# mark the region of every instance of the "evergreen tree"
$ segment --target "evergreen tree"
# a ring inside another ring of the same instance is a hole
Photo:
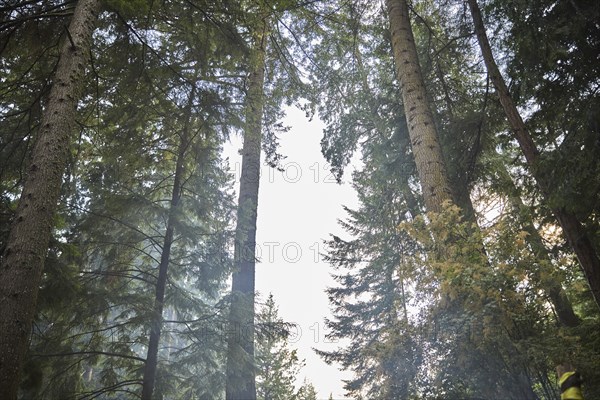
[[[333,77],[325,82],[331,82],[332,91],[320,102],[328,119],[328,125],[323,142],[324,154],[338,165],[342,165],[354,149],[362,134],[370,139],[363,144],[363,152],[371,153],[375,151],[369,144],[382,133],[385,129],[374,130],[374,126],[387,128],[377,118],[373,118],[379,110],[385,110],[386,101],[382,101],[381,89],[372,82],[385,82],[390,79],[372,78],[377,72],[377,68],[371,68],[366,75],[360,65],[378,65],[376,60],[371,62],[371,58],[360,60],[363,51],[369,47],[361,42],[361,35],[367,35],[371,34],[370,28],[362,26],[351,21],[345,21],[339,16],[340,21],[350,27],[354,35],[349,37],[340,32],[335,39],[331,39],[331,30],[327,31],[330,37],[320,42],[318,46],[337,41],[345,46],[331,46],[328,53],[334,56],[327,59],[326,52],[322,54],[323,60],[315,71],[321,76],[331,73]],[[484,79],[483,84],[483,91],[480,91],[479,81],[465,82],[468,74],[461,74],[459,82],[448,78],[446,69],[432,68],[433,74],[429,75],[428,82],[434,82],[430,85],[439,85],[427,95],[440,105],[436,110],[441,108],[443,112],[438,111],[434,114],[443,134],[442,143],[446,151],[453,150],[452,157],[453,162],[449,164],[454,171],[453,182],[465,181],[453,189],[453,195],[460,196],[467,199],[459,201],[461,205],[465,204],[472,209],[470,218],[474,218],[475,211],[468,195],[471,187],[478,184],[473,179],[478,177],[477,173],[473,173],[473,165],[478,166],[483,164],[477,159],[481,157],[482,151],[494,147],[485,147],[490,143],[482,133],[482,127],[488,127],[476,121],[482,113],[478,110],[473,111],[473,106],[468,103],[470,99],[480,97],[484,100],[476,106],[482,103],[484,112],[486,112],[487,92]],[[485,340],[478,339],[475,333],[459,338],[446,335],[444,340],[438,340],[433,343],[453,343],[449,346],[443,346],[438,349],[438,354],[446,354],[449,360],[460,358],[464,360],[470,360],[470,365],[463,364],[459,372],[454,368],[444,366],[445,370],[439,369],[436,374],[443,379],[442,384],[445,388],[445,395],[450,395],[448,389],[457,396],[466,395],[476,386],[483,390],[487,390],[497,383],[506,380],[498,378],[500,371],[518,382],[512,386],[522,388],[531,396],[531,377],[538,374],[538,367],[532,367],[539,362],[524,359],[524,349],[517,344],[525,338],[511,327],[509,322],[510,335],[492,337],[486,336]],[[512,300],[498,303],[496,311],[490,313],[494,307],[479,308],[468,308],[473,315],[469,316],[459,310],[450,316],[452,308],[442,304],[428,307],[431,319],[428,323],[434,323],[448,332],[453,330],[453,326],[462,327],[474,320],[487,318],[491,321],[508,321],[510,317],[506,314],[512,306]],[[456,39],[451,37],[445,40],[439,33],[440,28],[436,25],[425,25],[422,29],[418,42],[427,44],[433,41],[439,41],[442,50],[431,49],[432,55],[428,60],[431,64],[427,68],[435,67],[436,63],[441,64],[440,54],[446,51]],[[464,273],[469,274],[476,270],[478,275],[483,273],[489,275],[490,280],[485,284],[485,290],[490,296],[494,286],[498,287],[497,281],[492,277],[498,272],[487,272],[480,269],[487,264],[491,271],[497,271],[495,263],[502,264],[503,261],[492,259],[479,265],[475,259],[465,262]],[[463,291],[459,288],[454,286],[458,281],[447,281],[443,274],[432,281],[439,282],[444,290],[451,290],[442,296],[464,297],[468,298],[472,295]],[[354,2],[355,8],[349,10],[364,19],[372,18],[368,11],[368,7],[361,8],[360,3]],[[482,368],[478,366],[482,357],[493,357],[501,364],[486,363],[488,370],[484,372]],[[547,318],[548,314],[541,309],[533,307],[527,311],[541,319]],[[401,157],[387,157],[380,160],[380,168],[386,168],[390,159],[398,161]],[[481,241],[478,249],[474,242],[461,244],[472,248],[474,254],[481,253]],[[508,290],[516,296],[522,296],[516,285],[507,288],[503,286],[502,291]],[[423,9],[418,9],[419,21],[429,21]],[[465,139],[460,135],[470,134],[474,137],[473,143]],[[481,306],[490,300],[481,297],[477,302]],[[423,38],[423,30],[430,33],[429,42]],[[548,372],[547,366],[540,366],[539,371],[543,374]],[[465,99],[461,102],[453,101],[456,96],[461,96]],[[456,221],[451,222],[445,221],[451,226],[463,224]],[[355,47],[362,50],[342,52],[346,49]],[[405,191],[407,205],[410,198],[410,191]],[[456,158],[464,159],[464,164],[456,164]],[[366,111],[356,104],[368,104]],[[461,381],[457,378],[457,372],[467,380]],[[542,376],[541,380],[545,386],[549,380]],[[347,303],[339,298],[331,301],[340,301],[341,306]],[[481,327],[473,326],[475,332],[480,332]],[[347,74],[340,80],[332,81],[343,74]],[[453,69],[452,78],[459,79]],[[523,360],[506,364],[507,360]],[[457,233],[458,237],[465,236],[465,232]],[[467,285],[463,283],[463,287],[472,288],[473,284]],[[519,364],[526,365],[524,373]],[[419,379],[429,379],[429,377],[421,375]],[[525,262],[520,268],[527,270]],[[509,370],[504,369],[504,365],[510,365]],[[495,393],[505,393],[504,388]],[[534,275],[530,275],[531,279],[539,279]],[[410,166],[409,162],[399,165]],[[446,227],[439,226],[443,230],[448,231]],[[479,346],[490,346],[486,348],[480,349]],[[478,347],[476,351],[472,351],[474,346]],[[348,68],[339,68],[340,64]],[[381,62],[381,55],[376,59]],[[456,255],[458,261],[462,256]],[[438,267],[430,265],[433,270]],[[473,340],[477,345],[470,344]],[[447,64],[437,65],[447,67]],[[366,96],[361,102],[361,96]],[[455,55],[451,59],[458,59]],[[418,265],[424,261],[417,261]],[[436,348],[435,344],[429,348]],[[514,396],[521,396],[515,392]],[[460,34],[460,29],[455,30]],[[428,311],[423,311],[426,316]],[[456,65],[462,65],[459,61]],[[361,76],[368,78],[363,80]],[[473,78],[477,79],[476,73]],[[490,385],[485,384],[488,380]],[[438,360],[437,365],[442,361]],[[463,51],[457,47],[458,51]],[[481,142],[486,139],[486,143]],[[480,258],[480,262],[485,261]]]
[[[413,382],[420,364],[419,338],[415,333],[419,328],[409,318],[407,305],[411,300],[405,288],[411,286],[420,271],[413,270],[406,261],[415,244],[404,234],[398,231],[397,227],[408,215],[403,195],[403,187],[387,173],[377,168],[378,162],[393,153],[386,144],[374,148],[370,156],[365,161],[365,169],[354,176],[354,186],[359,194],[360,210],[346,210],[350,218],[341,225],[354,237],[347,241],[335,236],[328,243],[329,250],[326,258],[336,269],[335,279],[340,286],[328,289],[330,302],[334,307],[335,319],[328,322],[332,337],[338,339],[351,339],[351,344],[343,349],[331,352],[319,352],[329,362],[338,362],[341,366],[354,372],[354,378],[346,382],[345,387],[349,394],[355,396],[363,395],[367,398],[406,398],[413,389]]]
[[[264,400],[305,399],[317,399],[314,387],[305,380],[300,388],[296,390],[296,379],[305,362],[298,358],[297,351],[289,348],[288,337],[291,326],[283,321],[279,316],[277,307],[271,293],[257,316],[257,332],[256,353],[257,375],[257,399]]]
[[[281,106],[284,101],[289,105],[297,99],[303,88],[297,69],[287,57],[286,38],[273,27],[286,26],[283,21],[286,13],[302,9],[306,5],[293,2],[270,2],[260,1],[255,4],[242,2],[243,21],[247,36],[247,78],[244,97],[244,117],[242,159],[236,226],[235,251],[235,265],[232,277],[232,283],[227,361],[226,399],[251,399],[256,398],[254,352],[254,311],[256,227],[261,160],[261,150],[265,149],[265,159],[270,166],[277,167],[281,157],[277,152],[277,132],[286,130],[278,121],[282,116]]]
[[[209,1],[166,2],[106,0],[101,14],[99,1],[8,1],[0,6],[0,275],[0,397],[14,398],[17,385],[22,399],[229,398],[317,399],[314,385],[296,380],[304,363],[288,343],[291,326],[282,321],[272,298],[254,315],[254,249],[260,163],[279,166],[278,136],[285,131],[283,107],[310,98],[302,107],[309,116],[316,112],[326,123],[321,149],[338,181],[359,150],[362,166],[351,177],[360,202],[340,224],[346,233],[327,240],[326,258],[334,269],[335,286],[327,289],[334,316],[327,322],[331,338],[340,339],[338,349],[318,353],[354,375],[344,383],[348,394],[357,398],[555,398],[559,395],[553,370],[556,364],[572,362],[584,377],[585,398],[598,398],[600,354],[598,304],[589,288],[598,249],[600,176],[598,68],[600,6],[594,1],[500,0],[472,1],[385,1],[382,7],[371,2]],[[237,222],[232,179],[220,154],[230,134],[245,134]],[[81,10],[92,5],[84,30],[75,27]],[[14,294],[12,272],[32,291]],[[32,317],[33,329],[26,354],[27,338]],[[55,133],[57,146],[45,145]],[[23,369],[20,381],[11,373]],[[578,256],[588,277],[577,267]]]
[[[261,163],[262,130],[264,106],[264,90],[265,68],[269,31],[271,22],[269,11],[265,4],[259,4],[258,11],[253,16],[255,20],[250,27],[250,40],[248,82],[247,91],[245,98],[245,117],[244,138],[237,218],[235,248],[236,265],[233,272],[230,319],[230,326],[233,332],[228,341],[226,399],[256,399],[254,355],[254,313],[256,226],[260,167]]]
[[[412,149],[427,210],[439,213],[449,204],[456,203],[451,194],[459,191],[450,189],[449,175],[444,163],[436,127],[428,102],[409,16],[409,9],[406,1],[386,1],[390,25],[392,48],[405,111]],[[484,351],[475,350],[470,358],[483,357],[488,368],[486,373],[488,380],[495,369],[497,384],[494,386],[482,384],[486,376],[480,376],[474,379],[467,378],[477,391],[495,396],[516,396],[524,398],[535,398],[528,379],[524,377],[518,366],[504,370],[498,369],[506,356],[495,346],[485,348],[486,344],[484,340],[480,344]],[[438,233],[438,250],[434,252],[434,258],[440,257],[440,252],[445,253],[442,257],[453,261],[451,253],[447,253],[446,248],[460,236],[455,237],[447,229],[444,234]],[[468,300],[459,296],[452,300],[453,304],[448,308],[448,313],[455,312],[461,313],[470,311],[464,302]],[[471,257],[484,266],[488,264],[481,241],[481,249],[473,248]],[[448,337],[457,342],[464,342],[467,332],[452,324],[459,329]],[[476,220],[469,235],[477,236]],[[491,302],[487,305],[492,315],[495,307]],[[513,353],[512,345],[508,342],[507,354]],[[435,237],[437,231],[433,228],[432,233]],[[499,318],[497,314],[489,318]],[[444,272],[437,270],[438,275]]]
[[[98,114],[93,115],[101,129],[87,131],[79,153],[82,162],[73,169],[71,188],[74,192],[64,201],[71,207],[66,239],[80,254],[62,262],[78,263],[80,276],[69,277],[78,289],[84,309],[68,307],[58,320],[50,321],[45,318],[47,310],[44,306],[37,322],[42,328],[34,337],[30,367],[44,374],[40,389],[49,398],[65,398],[79,392],[110,398],[124,392],[136,392],[141,383],[148,329],[156,317],[153,307],[157,264],[165,250],[163,235],[171,214],[171,227],[177,228],[171,248],[170,275],[165,288],[165,334],[158,348],[157,397],[182,392],[200,396],[218,396],[223,389],[221,345],[217,331],[198,340],[209,326],[218,326],[223,322],[220,303],[225,277],[230,270],[228,249],[232,204],[228,176],[219,157],[223,121],[226,117],[230,87],[214,87],[213,70],[207,70],[201,76],[186,68],[201,52],[210,55],[214,66],[226,66],[214,53],[221,50],[213,40],[194,42],[197,34],[210,38],[215,32],[199,18],[200,12],[186,14],[195,25],[179,25],[180,29],[159,35],[170,15],[181,9],[155,9],[162,22],[155,24],[155,48],[149,49],[143,38],[148,36],[142,20],[124,21],[105,19],[101,28],[117,33],[98,43],[98,54],[127,54],[128,66],[114,62],[114,58],[97,57],[95,65],[99,74],[109,77],[98,81]],[[178,164],[181,203],[173,213],[163,200],[172,196]],[[80,367],[85,380],[77,386],[68,387],[69,375],[76,376]],[[65,381],[66,392],[51,394],[58,381]],[[56,285],[52,278],[65,278],[59,275],[48,275],[48,290]],[[189,100],[190,86],[197,88],[192,104]],[[177,62],[166,68],[169,58],[176,56]],[[184,389],[177,386],[182,380],[188,382]],[[118,110],[106,105],[119,104]]]
[[[444,202],[452,202],[450,183],[439,142],[439,138],[428,102],[412,30],[408,13],[408,4],[404,1],[391,1],[386,1],[390,24],[391,40],[395,63],[411,142],[411,146],[420,180],[423,195],[428,212],[441,212]]]
[[[313,384],[309,382],[305,379],[296,396],[297,400],[318,400],[318,394]]]
[[[53,85],[41,123],[41,133],[34,150],[31,163],[19,204],[2,257],[0,299],[1,328],[0,343],[0,397],[8,399],[16,399],[20,373],[35,311],[38,291],[46,252],[53,225],[52,221],[57,207],[63,173],[69,152],[71,136],[75,130],[76,106],[83,87],[85,68],[96,17],[100,9],[100,2],[95,0],[83,0],[78,2],[61,49],[59,61],[53,79]]]
[[[544,176],[538,172],[539,157],[540,153],[528,130],[511,97],[505,82],[495,62],[485,29],[477,1],[469,0],[469,5],[475,26],[475,30],[487,68],[496,89],[510,125],[527,161],[532,174],[544,194],[548,197],[551,185]],[[600,308],[600,258],[591,240],[577,216],[563,208],[553,207],[552,209],[570,245],[577,256],[590,286],[592,294],[596,302]]]

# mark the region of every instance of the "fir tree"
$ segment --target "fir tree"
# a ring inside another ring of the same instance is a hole
[[[256,352],[257,374],[257,399],[263,400],[306,399],[316,398],[316,394],[313,386],[305,380],[300,388],[296,388],[296,381],[301,369],[304,365],[304,361],[299,359],[297,351],[289,348],[288,336],[291,326],[283,321],[280,316],[272,294],[270,294],[261,310],[257,315],[257,333]]]

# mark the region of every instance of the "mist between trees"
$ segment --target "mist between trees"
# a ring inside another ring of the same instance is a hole
[[[8,1],[0,9],[0,399],[140,399],[312,400],[333,395],[300,378],[310,368],[294,347],[312,337],[314,351],[323,361],[351,375],[342,382],[346,397],[358,399],[559,399],[559,377],[587,399],[600,398],[600,24],[600,2],[588,0],[439,0],[327,1],[264,0],[224,1],[80,0]],[[282,320],[273,295],[262,301],[256,293],[257,262],[311,274],[313,264],[325,265],[334,281],[323,289],[332,313],[322,322],[299,314],[296,324]],[[324,204],[324,186],[347,181],[357,193],[357,206],[340,205],[339,234],[294,241],[286,238]],[[292,107],[324,123],[319,145],[325,161],[287,159],[279,144],[292,134],[284,111]],[[265,202],[265,187],[305,197],[303,207],[275,204],[287,212],[273,241],[260,235],[258,217],[275,215],[274,202]],[[240,162],[227,160],[226,147],[241,137]]]

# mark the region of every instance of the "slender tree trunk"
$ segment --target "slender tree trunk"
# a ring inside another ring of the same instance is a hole
[[[189,100],[185,113],[185,121],[178,148],[178,153],[173,184],[172,194],[163,244],[156,285],[155,296],[147,354],[144,373],[141,400],[151,400],[156,378],[156,373],[158,361],[158,351],[163,321],[162,313],[163,315],[164,302],[170,259],[170,254],[173,241],[177,210],[180,202],[183,183],[184,165],[185,157],[189,144],[189,133],[193,102],[195,97],[195,87],[193,86],[190,93]]]
[[[452,201],[451,189],[432,113],[428,103],[408,12],[408,7],[405,0],[385,0],[389,17],[393,54],[408,126],[412,150],[421,184],[423,196],[427,210],[433,212],[441,212],[444,201]]]
[[[550,300],[555,309],[556,315],[560,324],[567,327],[574,327],[579,325],[581,321],[575,313],[571,304],[560,282],[556,278],[551,275],[551,271],[544,271],[540,271],[542,276],[538,278],[540,285]],[[540,234],[531,221],[524,221],[524,229],[528,234],[527,239],[534,250],[536,256],[542,263],[543,269],[549,269],[552,265],[551,260],[545,247],[542,238]]]
[[[559,323],[568,327],[573,327],[580,324],[580,320],[575,313],[570,302],[559,281],[551,275],[551,271],[540,271],[542,276],[537,276],[537,283],[546,294],[550,300],[554,307]],[[552,262],[539,232],[535,227],[530,217],[527,217],[521,221],[523,228],[528,234],[527,239],[537,259],[542,260],[542,268],[551,269]],[[514,184],[507,171],[501,171],[501,178],[504,183],[510,187],[508,196],[513,208],[520,214],[526,207],[519,196],[515,194],[516,190]]]
[[[226,385],[226,400],[249,400],[256,399],[254,352],[254,314],[256,226],[260,169],[260,161],[262,129],[262,119],[264,104],[264,76],[267,40],[268,34],[267,17],[263,16],[254,38],[254,47],[251,51],[251,67],[246,96],[244,142],[242,152],[242,161],[235,241],[235,267],[232,278],[232,287],[228,339]]]
[[[528,131],[511,97],[507,87],[494,59],[478,5],[476,0],[468,0],[478,40],[488,72],[496,89],[510,125],[522,150],[532,175],[546,198],[551,191],[552,184],[538,171],[539,152]],[[579,220],[576,216],[562,208],[552,209],[567,240],[577,257],[591,289],[592,295],[600,308],[600,259],[597,252]]]
[[[101,0],[79,0],[62,45],[53,84],[46,109],[42,117],[39,137],[33,151],[32,160],[2,259],[0,271],[0,398],[4,400],[16,400],[20,374],[34,316],[43,267],[53,226],[53,218],[57,207],[64,170],[67,162],[71,137],[75,130],[76,107],[83,88],[83,80],[91,43],[91,39]]]

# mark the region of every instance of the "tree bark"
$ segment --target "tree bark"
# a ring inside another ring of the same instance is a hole
[[[424,82],[421,71],[409,16],[409,9],[406,0],[385,0],[389,19],[393,54],[410,136],[411,143],[427,211],[432,212],[441,212],[445,202],[456,203],[453,197],[447,169],[444,162],[437,132],[427,98]],[[485,391],[496,396],[501,393],[508,398],[536,399],[537,397],[531,388],[531,382],[526,378],[523,369],[517,368],[501,376],[496,374],[497,385],[493,387],[486,387]],[[494,365],[503,365],[503,358],[499,351],[487,348],[486,369],[488,374]],[[465,299],[459,298],[453,301],[458,312],[465,312]],[[478,357],[476,349],[472,356],[474,360]],[[485,253],[482,243],[482,255]],[[515,350],[512,345],[509,350]]]
[[[33,151],[32,160],[12,225],[0,269],[0,398],[6,400],[16,400],[21,369],[34,316],[43,267],[53,226],[53,218],[57,207],[63,175],[68,158],[71,137],[75,129],[76,107],[83,88],[83,80],[96,19],[100,9],[100,0],[79,0],[62,45],[53,84],[46,109],[42,116],[39,137]]]
[[[494,59],[478,5],[476,0],[468,0],[474,24],[477,37],[486,66],[496,90],[510,125],[528,164],[531,173],[545,197],[548,198],[552,185],[538,170],[539,152],[528,131],[511,97],[507,87]],[[584,228],[575,215],[562,208],[553,208],[552,211],[556,217],[569,244],[576,255],[589,285],[596,303],[600,308],[600,258]]]
[[[540,271],[542,277],[536,275],[537,281],[533,284],[539,284],[541,289],[545,292],[554,307],[559,323],[564,326],[569,327],[574,327],[579,325],[581,321],[575,313],[569,300],[560,282],[547,271]],[[535,227],[530,217],[521,221],[524,229],[528,234],[527,239],[537,259],[541,260],[544,269],[549,269],[552,264],[550,257],[539,232]],[[519,196],[514,194],[509,194],[509,200],[514,208],[520,215],[522,210],[526,207]],[[503,174],[503,180],[514,188],[514,183],[506,171]]]
[[[408,12],[406,1],[386,0],[386,4],[390,22],[390,28],[393,54],[408,126],[411,145],[422,189],[423,196],[427,210],[431,212],[440,212],[445,201],[452,201],[451,189],[432,113],[428,103]]]
[[[180,202],[183,185],[184,164],[186,152],[189,146],[190,133],[189,133],[193,102],[195,97],[195,86],[192,87],[185,113],[185,121],[178,148],[178,153],[173,184],[172,194],[163,244],[156,285],[154,305],[151,323],[149,341],[143,379],[141,400],[151,400],[155,384],[158,359],[158,351],[163,322],[163,311],[171,249],[175,230],[176,214]]]
[[[226,385],[226,400],[249,400],[256,399],[254,352],[254,320],[256,227],[260,169],[260,161],[262,134],[262,118],[264,106],[264,79],[268,28],[267,15],[262,15],[260,22],[261,26],[255,31],[253,47],[251,51],[251,65],[246,96],[244,141],[242,152],[242,160],[235,240],[235,265],[232,277],[232,286],[228,338]]]

